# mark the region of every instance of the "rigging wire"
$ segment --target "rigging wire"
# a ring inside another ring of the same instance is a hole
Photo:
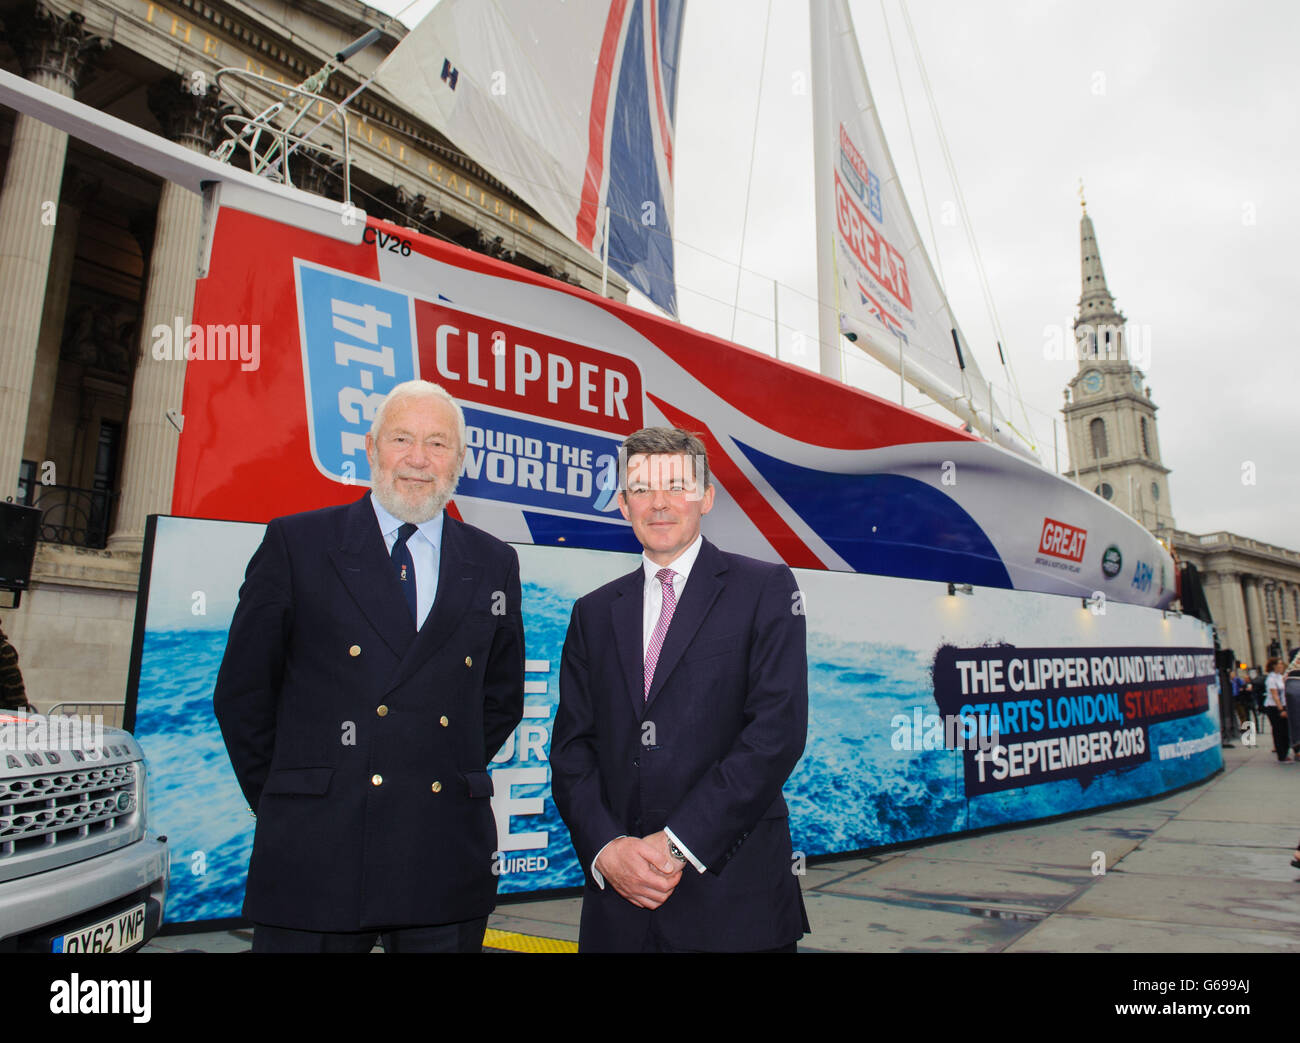
[[[891,60],[893,64],[913,158],[921,191],[921,195],[931,239],[931,255],[934,259],[940,290],[947,297],[942,264],[942,258],[932,219],[932,214],[922,166],[910,116],[910,108],[907,103],[907,95],[904,89],[901,74],[901,68],[895,49],[886,7],[886,0],[880,0],[881,12],[885,27],[884,35],[889,45]]]
[[[916,59],[949,173],[952,179],[967,238],[974,255],[984,297],[999,341],[1004,339],[981,258],[974,237],[968,211],[962,193],[924,64],[906,5],[906,0],[900,0],[902,15]],[[744,267],[743,261],[756,153],[757,134],[756,129],[751,146],[739,259],[735,262],[677,237],[674,244],[694,250],[700,254],[736,268],[735,296],[731,302],[682,284],[680,289],[715,303],[729,307],[732,313],[730,338],[734,340],[737,315],[741,312],[766,321],[770,316],[739,306],[739,292],[743,273],[747,271],[776,284],[811,302],[818,302],[815,296]],[[885,22],[887,39],[895,69],[914,161],[916,165],[941,291],[944,287],[942,263],[915,137],[905,94],[902,88],[901,70],[897,59],[884,1],[881,0],[882,16]],[[455,148],[426,138],[409,128],[387,127],[388,132],[401,134],[417,144],[434,148],[437,152],[458,156],[477,166],[473,158]],[[755,112],[755,128],[760,115],[763,75],[765,71],[771,20],[771,0],[768,0],[759,72],[758,95]],[[1036,448],[1028,409],[1009,361],[1004,357],[1003,362],[1030,434],[1028,441]],[[370,85],[385,64],[381,61],[373,74],[364,78],[337,106],[344,111],[347,104]],[[411,0],[395,14],[386,15],[379,31],[386,31],[408,11],[426,0]],[[426,234],[454,243],[454,239],[420,221],[405,217],[409,225]],[[840,345],[841,369],[850,358],[859,359],[859,354],[849,352]],[[382,205],[382,201],[363,189],[354,186],[355,193]],[[787,323],[777,324],[795,332],[804,332],[797,327]],[[317,165],[315,158],[300,152],[299,158],[307,158],[313,165]],[[327,121],[328,117],[318,122],[307,134],[317,129]],[[1018,434],[1024,435],[1007,419],[1006,424]],[[665,234],[652,229],[651,234]],[[289,152],[298,152],[296,146]],[[936,400],[935,405],[944,405]]]
[[[771,0],[768,0],[758,77],[758,85],[748,173],[746,183],[746,190],[735,288],[731,334],[734,340],[736,311],[739,305],[740,285],[751,195],[758,134],[758,122],[761,110],[763,78],[766,66],[766,58],[771,19]]]
[[[678,290],[732,311],[733,333],[736,313],[742,313],[766,324],[772,321],[772,315],[741,306],[735,302],[679,282]],[[851,379],[851,364],[864,364],[870,361],[861,354],[842,343],[836,348],[840,357],[843,383],[866,391]],[[789,295],[802,299],[814,308],[818,306],[817,297],[793,285],[779,281],[757,270],[745,268],[742,270],[768,282],[775,282]],[[422,221],[404,215],[398,224],[455,245],[460,245],[456,240]],[[935,408],[950,409],[949,404],[941,399],[930,398],[920,400],[907,407],[918,412]],[[809,345],[816,343],[816,338],[796,323],[778,322],[779,327],[797,335],[803,335]],[[735,263],[727,258],[679,240],[678,244],[729,266]],[[354,184],[353,193],[387,208],[387,204],[372,193]],[[298,157],[328,173],[330,167],[304,151]],[[786,360],[778,360],[815,372],[816,367]],[[766,344],[756,347],[745,345],[767,354]],[[951,421],[953,427],[961,427],[960,419],[953,417]],[[995,385],[996,389],[1011,394],[1010,388]],[[949,422],[941,418],[939,422]]]
[[[935,126],[938,140],[953,187],[965,234],[974,260],[978,279],[996,338],[1000,344],[1007,340],[1003,332],[964,196],[919,45],[905,0],[899,0],[903,20],[915,58],[923,87]],[[1037,442],[1010,360],[1004,355],[1002,360],[1012,384],[1016,387],[1017,395],[1029,434],[1030,445],[1036,449]]]

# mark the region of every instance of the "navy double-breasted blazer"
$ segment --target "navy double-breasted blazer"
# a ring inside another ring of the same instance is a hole
[[[653,923],[662,939],[676,949],[759,951],[791,944],[807,930],[782,788],[803,753],[807,727],[806,624],[794,578],[788,567],[723,552],[705,539],[679,600],[646,698],[643,677],[643,568],[601,587],[575,603],[562,657],[560,698],[551,747],[552,794],[586,873],[579,944],[584,951],[639,951]],[[646,836],[667,827],[708,870],[702,874],[688,864],[674,893],[654,912],[632,905],[608,884],[601,890],[590,875],[593,861],[605,843],[622,835]]]
[[[522,717],[524,656],[518,559],[513,549],[488,534],[445,516],[436,600],[418,634],[406,605],[368,496],[352,504],[273,519],[247,570],[214,694],[214,706],[237,778],[257,821],[243,912],[255,922],[306,930],[337,931],[440,924],[483,917],[494,907],[497,879],[492,870],[496,836],[487,763]]]

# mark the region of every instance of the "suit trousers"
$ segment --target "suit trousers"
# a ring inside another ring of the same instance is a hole
[[[1276,756],[1279,761],[1284,761],[1288,757],[1290,736],[1288,718],[1283,716],[1280,708],[1273,706],[1266,706],[1265,711],[1269,719]]]
[[[423,927],[400,928],[384,931],[338,932],[318,932],[255,924],[252,951],[263,953],[370,953],[377,940],[382,942],[385,953],[481,953],[487,922],[487,917],[467,921]]]

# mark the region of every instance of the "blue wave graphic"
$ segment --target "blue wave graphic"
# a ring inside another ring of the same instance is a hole
[[[1215,730],[1207,714],[1149,726],[1150,761],[1128,770],[1103,773],[1086,786],[1070,779],[966,799],[960,750],[894,750],[894,715],[938,711],[931,696],[933,651],[894,644],[844,641],[818,631],[809,621],[810,725],[804,757],[786,787],[795,847],[807,855],[858,850],[988,826],[1037,819],[1157,794],[1205,778],[1223,764],[1218,745],[1184,759],[1158,761],[1155,752],[1161,744],[1200,737]],[[253,827],[212,713],[211,696],[225,644],[224,631],[148,630],[145,637],[137,705],[137,735],[150,761],[150,826],[168,835],[173,867],[166,919],[172,922],[239,916]],[[506,861],[533,858],[534,869],[510,868],[500,876],[502,894],[579,886],[583,874],[549,792],[549,743],[558,697],[559,660],[573,599],[547,586],[524,584],[528,660],[548,662],[549,673],[529,673],[529,681],[545,680],[545,691],[526,695],[529,712],[493,769],[498,800],[541,800],[541,812],[510,815],[509,834],[544,834],[539,845],[504,851]],[[544,769],[544,782],[506,784],[510,771]]]
[[[769,455],[737,440],[736,444],[785,501],[856,571],[909,578],[970,583],[988,587],[1011,588],[1012,582],[998,552],[976,521],[953,499],[916,478],[893,474],[840,474],[809,469]]]

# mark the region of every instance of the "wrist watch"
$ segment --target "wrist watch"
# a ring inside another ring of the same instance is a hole
[[[684,863],[688,860],[685,855],[671,839],[670,839],[668,842],[668,849],[671,856],[678,861]]]

